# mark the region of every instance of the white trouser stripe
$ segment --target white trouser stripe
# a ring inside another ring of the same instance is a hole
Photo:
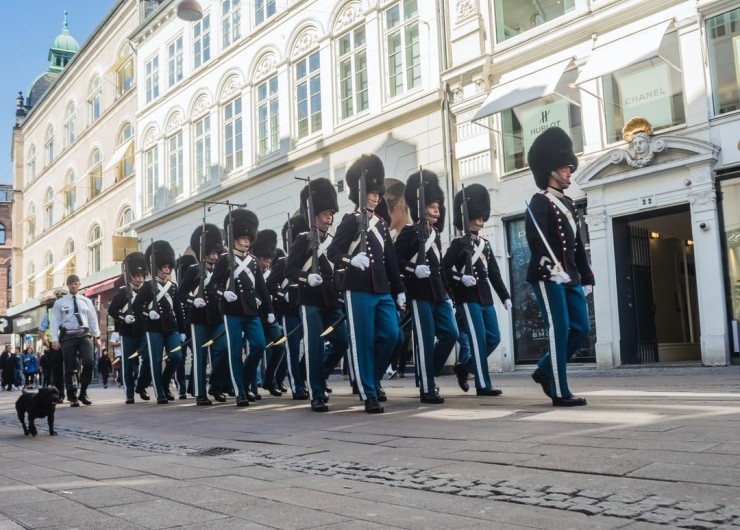
[[[289,381],[291,386],[291,390],[294,394],[296,391],[296,386],[292,369],[292,363],[291,361],[292,357],[290,345],[290,338],[285,343],[285,350],[287,354],[287,366]],[[283,330],[288,330],[286,316],[283,316],[282,321],[281,319]]]
[[[232,360],[231,344],[231,340],[229,327],[227,322],[227,318],[224,314],[224,321],[225,329],[227,344],[227,350],[228,356],[230,377],[232,382],[233,390],[237,393],[239,390],[236,381],[234,373],[234,368]]]
[[[199,379],[198,375],[200,372],[200,361],[198,352],[200,348],[196,347],[196,329],[194,324],[191,324],[191,350],[193,354],[192,370],[193,382],[193,390],[196,397],[200,397]],[[184,350],[183,352],[183,360],[184,358]]]
[[[351,291],[347,290],[346,293],[346,306],[348,318],[350,342],[351,346],[350,350],[350,354],[355,374],[355,380],[359,393],[360,397],[363,401],[367,400],[367,395],[365,394],[364,387],[361,380],[355,330],[355,324],[353,316],[352,296]]]
[[[555,387],[554,397],[563,397],[560,387],[558,366],[557,363],[557,349],[554,330],[554,322],[549,300],[545,286],[546,285],[544,281],[540,281],[539,284],[544,303],[545,310],[547,314],[547,319],[549,323],[548,337],[550,352],[550,359]]]
[[[153,355],[153,351],[150,339],[150,332],[145,332],[146,337],[149,356],[150,371],[151,370],[152,385],[156,395],[158,391],[156,383],[154,378],[157,377],[157,373],[161,373],[161,366],[160,368],[160,372],[155,372],[154,367]],[[157,395],[158,399],[161,396]],[[161,380],[161,374],[160,377]]]
[[[483,374],[477,334],[477,331],[473,323],[472,315],[471,315],[468,303],[464,303],[463,306],[468,324],[468,328],[471,336],[471,348],[473,348],[475,363],[476,361],[477,376],[477,380],[480,384],[484,384],[485,379]]]
[[[423,335],[423,329],[421,324],[417,301],[412,299],[412,309],[417,340],[418,360],[419,372],[421,389],[424,394],[430,393],[432,391],[428,388],[427,381],[427,375],[428,367],[426,366],[425,343]]]
[[[306,368],[306,372],[307,388],[310,400],[314,400],[310,374],[310,361],[311,357],[310,352],[310,336],[309,338],[310,330],[307,321],[307,312],[305,306],[301,304],[300,309],[303,329],[304,331],[304,337],[306,348],[306,360],[305,364]]]

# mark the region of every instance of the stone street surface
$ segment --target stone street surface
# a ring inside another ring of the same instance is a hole
[[[412,376],[383,382],[389,397],[384,415],[368,415],[340,376],[331,377],[330,413],[311,413],[307,402],[268,396],[246,408],[236,408],[233,401],[209,407],[196,407],[194,398],[158,406],[154,400],[125,406],[122,389],[94,386],[89,393],[94,405],[75,409],[63,404],[56,411],[57,437],[49,437],[45,419],[37,421],[38,437],[24,437],[13,407],[19,392],[0,392],[0,530],[23,528],[216,528],[223,529],[278,528],[446,528],[727,528],[740,525],[740,366],[718,368],[679,367],[603,370],[572,368],[571,388],[588,399],[588,407],[554,409],[526,371],[493,375],[494,385],[505,392],[501,397],[479,397],[459,390],[454,376],[440,377],[438,383],[447,401],[443,406],[420,404]]]

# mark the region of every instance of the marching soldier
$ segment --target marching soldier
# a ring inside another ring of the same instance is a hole
[[[225,370],[225,355],[226,345],[223,330],[223,323],[216,300],[209,294],[208,287],[211,281],[215,264],[224,249],[220,230],[216,225],[205,223],[193,232],[190,239],[190,248],[201,260],[197,263],[192,265],[183,272],[177,296],[186,315],[185,321],[190,325],[190,345],[193,357],[191,373],[192,385],[192,393],[196,398],[196,405],[205,406],[213,404],[206,394],[206,372],[210,350],[212,375]],[[209,347],[203,345],[213,339],[218,339]],[[216,395],[223,397],[220,391]]]
[[[441,239],[437,226],[443,226],[444,221],[441,212],[444,202],[444,194],[439,185],[437,174],[427,170],[422,170],[409,176],[405,189],[405,199],[412,218],[416,224],[403,227],[396,241],[395,247],[408,295],[412,302],[413,333],[417,351],[416,371],[420,389],[421,403],[440,404],[444,402],[444,398],[436,393],[434,378],[437,368],[441,369],[455,344],[458,336],[458,330],[451,301],[447,293],[441,262]]]
[[[276,321],[261,269],[254,258],[249,252],[251,244],[256,238],[259,222],[257,216],[251,211],[239,208],[230,212],[224,219],[224,228],[229,235],[230,248],[217,261],[209,288],[212,296],[216,296],[221,302],[221,307],[226,333],[230,376],[237,395],[236,404],[240,407],[248,406],[250,401],[255,401],[255,395],[248,391],[247,386],[256,377],[256,371],[266,345],[264,333],[260,319],[260,305],[266,304],[267,321],[271,324]],[[247,352],[246,364],[242,360],[242,343],[246,338]]]
[[[133,302],[146,278],[148,266],[144,254],[140,252],[134,252],[127,255],[124,262],[124,277],[125,283],[114,296],[108,310],[108,314],[114,321],[115,330],[119,332],[122,339],[123,352],[120,358],[122,378],[126,400],[126,404],[134,404],[134,394],[138,393],[142,400],[147,401],[151,399],[145,389],[151,379],[151,369],[148,360],[145,319],[141,317],[137,319],[133,313]],[[143,363],[137,377],[137,369],[141,359]]]
[[[346,268],[343,284],[349,329],[351,356],[357,378],[360,397],[364,400],[366,413],[381,413],[385,410],[379,402],[379,380],[389,363],[389,358],[398,339],[399,329],[396,306],[405,310],[406,296],[387,222],[374,213],[384,194],[384,168],[381,160],[375,155],[362,155],[347,171],[346,179],[350,198],[357,207],[356,211],[344,216],[327,251],[327,255],[337,268]],[[362,195],[359,188],[365,188]]]
[[[298,298],[307,354],[306,369],[312,410],[318,412],[328,412],[326,379],[345,354],[348,346],[347,328],[343,318],[342,302],[335,287],[333,266],[327,256],[326,251],[333,238],[328,232],[333,223],[334,214],[338,209],[337,194],[332,182],[325,178],[319,178],[308,183],[300,193],[301,207],[304,218],[309,219],[310,229],[296,237],[290,250],[286,270],[287,277],[298,285]],[[333,325],[333,330],[325,337],[321,336],[324,330]],[[329,341],[329,349],[325,349],[325,341]]]
[[[577,169],[578,160],[573,151],[572,141],[564,130],[551,126],[535,139],[528,153],[528,162],[539,191],[533,196],[528,206],[525,227],[531,255],[527,276],[541,309],[550,341],[550,349],[538,362],[538,367],[532,375],[533,379],[542,386],[543,392],[552,399],[553,406],[569,407],[587,405],[586,399],[574,396],[569,388],[567,378],[567,361],[587,339],[590,328],[586,298],[593,291],[594,278],[578,227],[573,200],[564,194],[569,187],[572,173]]]
[[[467,358],[460,358],[454,368],[460,386],[464,391],[468,390],[467,375],[472,372],[475,376],[476,394],[480,396],[497,396],[502,394],[501,390],[492,388],[487,359],[500,342],[500,333],[493,298],[494,290],[508,311],[511,307],[511,301],[489,242],[478,234],[490,216],[490,199],[487,189],[479,184],[472,184],[455,195],[453,222],[456,228],[463,232],[463,236],[453,239],[443,259],[443,267],[452,289],[454,300],[461,318],[463,328],[470,338],[472,354]]]
[[[185,327],[182,309],[177,298],[177,284],[170,279],[170,275],[176,264],[175,253],[168,241],[159,240],[154,242],[145,250],[145,257],[150,264],[152,279],[142,285],[133,303],[134,317],[146,319],[146,334],[150,367],[158,404],[164,404],[175,399],[170,390],[170,382],[182,359],[182,352],[178,349],[185,337]],[[162,360],[166,357],[165,369],[162,369]]]

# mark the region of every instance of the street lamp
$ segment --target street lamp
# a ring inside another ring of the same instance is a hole
[[[177,15],[180,19],[191,22],[197,21],[201,19],[203,15],[201,4],[196,0],[179,0],[177,8]]]

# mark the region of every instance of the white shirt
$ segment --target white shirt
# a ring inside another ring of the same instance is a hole
[[[75,315],[74,306],[73,295],[67,294],[56,300],[52,309],[52,324],[50,328],[52,337],[52,341],[58,341],[61,327],[72,330],[78,329],[81,327],[88,327],[95,338],[99,338],[100,334],[98,323],[97,313],[91,300],[84,296],[78,293],[76,296],[79,315],[83,324],[79,323]]]
[[[113,331],[109,337],[109,341],[112,347],[113,351],[115,357],[122,357],[122,347],[120,334],[116,331]]]

